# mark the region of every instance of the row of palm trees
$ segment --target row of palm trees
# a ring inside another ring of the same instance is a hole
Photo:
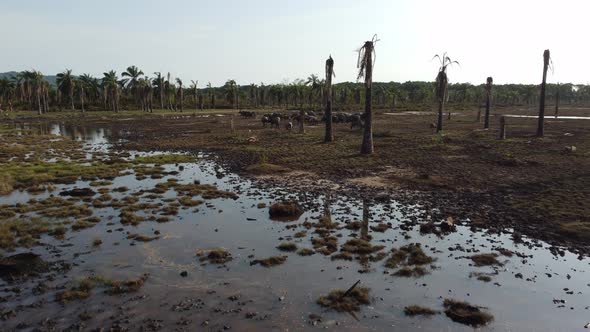
[[[115,71],[106,72],[100,79],[87,74],[76,76],[67,70],[59,74],[61,84],[48,84],[41,73],[37,71],[23,71],[11,77],[0,78],[0,109],[11,109],[15,107],[20,109],[48,111],[50,105],[54,109],[104,109],[116,111],[122,108],[151,110],[155,108],[178,110],[188,108],[198,109],[209,108],[291,108],[322,109],[327,96],[323,87],[326,80],[313,74],[306,79],[297,79],[291,82],[269,85],[263,83],[238,86],[234,80],[228,80],[222,87],[213,87],[209,84],[200,87],[195,79],[187,85],[180,79],[172,79],[169,74],[155,73],[149,78],[134,66],[130,66],[120,78]],[[432,82],[409,81],[404,83],[390,82],[374,82],[372,90],[373,103],[380,109],[394,109],[399,106],[418,107],[428,105],[437,98]],[[495,104],[537,107],[540,95],[539,85],[508,84],[494,86],[493,97]],[[447,84],[447,102],[460,107],[471,107],[484,104],[487,94],[486,85],[461,84]],[[334,107],[339,110],[355,110],[362,106],[365,92],[361,83],[343,82],[334,85],[330,95]],[[553,102],[559,97],[562,103],[590,103],[590,85],[547,84],[546,99]],[[39,87],[41,106],[37,103],[35,87]]]

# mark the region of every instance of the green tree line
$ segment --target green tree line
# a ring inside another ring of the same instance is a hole
[[[0,110],[31,110],[41,114],[49,111],[70,110],[109,110],[114,112],[136,109],[151,112],[155,109],[165,109],[177,111],[228,108],[240,109],[277,108],[323,110],[326,99],[325,81],[313,73],[305,79],[299,79],[279,84],[254,83],[246,85],[238,85],[235,80],[230,79],[221,87],[212,87],[210,83],[200,85],[197,79],[186,85],[181,78],[172,78],[169,73],[165,74],[158,72],[147,74],[135,66],[130,66],[120,74],[112,70],[104,73],[102,77],[94,77],[88,74],[75,75],[70,69],[57,74],[55,84],[50,84],[41,72],[33,70],[19,72],[13,76],[0,78]],[[372,99],[374,107],[378,109],[417,108],[430,107],[436,100],[435,82],[410,81],[404,82],[372,82]],[[539,100],[539,85],[514,84],[494,85],[492,97],[496,106],[535,106]],[[332,108],[337,111],[359,110],[363,107],[365,90],[362,83],[352,82],[333,84],[331,91]],[[449,84],[447,93],[448,103],[454,107],[477,107],[485,104],[486,86],[484,77],[479,85],[464,83]],[[590,104],[590,85],[559,84],[547,84],[546,95],[548,102],[554,102],[558,97],[561,104]]]

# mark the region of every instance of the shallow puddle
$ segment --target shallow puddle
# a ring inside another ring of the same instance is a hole
[[[455,232],[438,235],[420,233],[420,224],[425,224],[419,207],[402,206],[392,201],[379,203],[339,196],[337,192],[330,193],[330,201],[288,188],[261,188],[254,182],[227,171],[203,155],[195,162],[163,165],[162,178],[137,178],[133,171],[111,180],[111,184],[93,186],[87,181],[56,185],[53,191],[38,194],[16,191],[0,198],[0,204],[26,205],[32,197],[38,201],[74,188],[106,188],[114,201],[122,202],[130,195],[139,199],[134,204],[163,204],[159,207],[138,211],[140,217],[162,216],[161,208],[178,199],[174,187],[151,197],[149,192],[158,184],[177,178],[179,184],[212,184],[219,190],[236,193],[239,198],[212,198],[194,206],[177,205],[177,214],[168,215],[169,222],[143,220],[136,225],[120,223],[120,213],[128,204],[96,208],[90,203],[93,214],[101,220],[92,227],[66,232],[64,240],[46,235],[41,238],[42,245],[28,249],[20,248],[2,255],[33,251],[49,262],[62,261],[72,265],[67,271],[54,271],[19,282],[0,281],[2,329],[51,330],[107,328],[159,330],[224,330],[301,330],[327,327],[336,330],[406,330],[467,331],[473,328],[451,321],[443,312],[443,300],[447,298],[462,300],[485,308],[495,318],[484,330],[513,331],[552,331],[581,330],[590,319],[590,284],[589,261],[566,251],[563,256],[555,255],[546,243],[516,236],[509,230],[502,234],[492,234],[458,225]],[[319,252],[303,257],[294,252],[281,252],[276,247],[283,242],[294,242],[298,248],[314,248],[313,241],[321,238],[321,232],[336,238],[339,250],[331,255],[337,255],[348,240],[358,238],[370,239],[370,245],[383,247],[384,258],[370,260],[367,255],[352,255],[353,260],[335,260]],[[146,273],[150,276],[137,293],[111,296],[95,288],[89,298],[61,304],[54,297],[77,280],[93,275],[118,280],[137,278]],[[358,280],[361,286],[370,288],[371,303],[354,314],[329,311],[316,304],[316,299],[334,289],[347,289]],[[107,128],[92,129],[54,124],[40,131],[84,142],[84,150],[91,159],[93,153],[109,151],[114,134]],[[436,260],[424,266],[426,275],[418,277],[395,276],[399,268],[384,267],[392,249],[419,242],[424,252]],[[267,207],[281,199],[294,199],[304,206],[305,212],[296,222],[272,221]],[[199,249],[223,248],[231,253],[233,260],[221,265],[202,263],[196,255]],[[406,317],[404,307],[416,304],[442,312],[430,317]],[[468,257],[483,253],[493,253],[500,264],[479,267]],[[268,268],[250,263],[254,260],[277,256],[288,256],[284,264]],[[325,229],[317,226],[318,219],[326,214],[327,204],[335,226]],[[128,237],[132,233],[156,238],[146,243]],[[150,154],[130,152],[127,159]],[[126,186],[124,193],[112,190]],[[353,222],[360,226],[344,228]],[[38,292],[41,283],[46,291]],[[98,238],[102,244],[93,245]]]

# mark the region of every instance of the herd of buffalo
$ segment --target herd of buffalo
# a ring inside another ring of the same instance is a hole
[[[295,121],[299,123],[302,117],[300,111],[281,112],[276,112],[263,114],[261,120],[263,126],[265,127],[269,124],[271,128],[280,128],[283,122],[285,129],[290,130],[293,128],[293,122]],[[356,127],[361,128],[364,126],[364,113],[356,113],[334,112],[332,115],[332,123],[349,123],[352,129]],[[327,117],[323,114],[320,118],[314,111],[305,111],[303,114],[303,120],[305,124],[312,125],[317,125],[321,122],[325,122]],[[245,118],[256,118],[256,112],[252,111],[240,111],[239,114]]]

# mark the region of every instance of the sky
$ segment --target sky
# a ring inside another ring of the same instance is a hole
[[[590,84],[590,48],[588,19],[590,0],[498,0],[492,1],[470,0],[225,0],[206,1],[196,0],[1,0],[0,5],[0,28],[3,44],[0,53],[0,72],[36,69],[49,76],[70,68],[75,74],[88,73],[101,77],[103,72],[113,69],[120,73],[129,65],[136,65],[149,77],[155,72],[170,73],[186,82],[198,79],[200,87],[209,82],[215,87],[230,79],[241,85],[263,82],[267,84],[288,82],[314,74],[323,77],[325,60],[330,54],[334,59],[335,82],[356,81],[357,48],[377,34],[376,57],[373,81],[433,81],[439,64],[432,56],[446,52],[461,64],[448,69],[450,82],[484,83],[486,77],[493,76],[495,84],[514,83],[537,84],[541,81],[543,50],[550,48],[554,70],[548,74],[548,82]]]

